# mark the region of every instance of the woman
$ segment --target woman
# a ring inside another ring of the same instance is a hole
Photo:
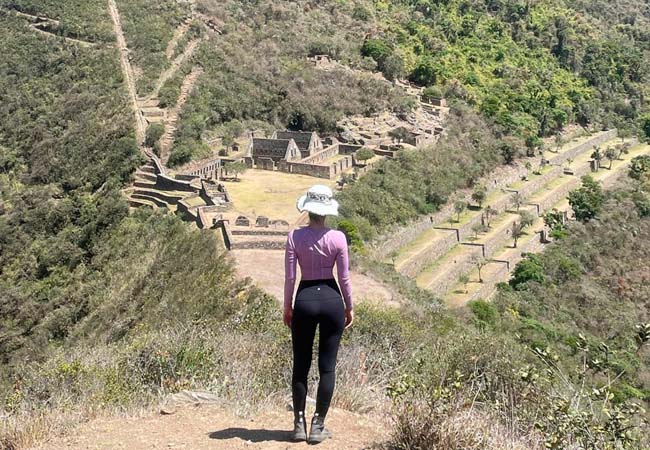
[[[309,226],[289,232],[286,247],[285,262],[284,323],[291,329],[294,361],[292,384],[293,403],[295,419],[293,436],[294,440],[307,440],[311,443],[318,443],[330,437],[331,433],[324,426],[324,421],[330,405],[335,383],[335,368],[338,349],[343,330],[351,325],[354,319],[350,280],[348,270],[348,250],[345,235],[339,231],[325,227],[325,215],[338,216],[338,204],[333,198],[332,189],[322,185],[315,185],[297,201],[298,211],[309,213]],[[305,410],[309,371],[311,363],[313,343],[317,326],[319,330],[318,362],[320,378],[317,394],[315,415],[312,420],[308,440],[306,431]],[[292,303],[296,274],[296,262],[300,265],[301,277],[293,307]],[[335,262],[341,290],[333,276],[333,269]]]

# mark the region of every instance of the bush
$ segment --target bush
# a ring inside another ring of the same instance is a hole
[[[152,123],[147,127],[145,139],[145,145],[152,148],[157,144],[159,140],[163,135],[165,131],[164,125],[161,123]]]

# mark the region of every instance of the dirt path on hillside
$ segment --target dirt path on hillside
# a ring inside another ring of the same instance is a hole
[[[170,153],[173,143],[179,117],[182,110],[197,80],[203,72],[203,68],[195,67],[186,77],[183,81],[178,99],[176,105],[172,108],[168,110],[167,116],[165,122],[165,131],[160,140],[160,158],[164,165],[167,165]]]
[[[157,98],[160,90],[167,80],[173,77],[180,69],[184,62],[192,56],[202,39],[197,39],[188,43],[186,49],[178,56],[173,60],[170,67],[162,73],[158,80],[154,89],[148,98]]]
[[[172,415],[154,415],[137,418],[107,418],[97,419],[82,425],[65,436],[56,438],[41,444],[32,450],[58,450],[65,449],[88,450],[139,450],[162,449],[208,450],[237,450],[250,449],[279,450],[309,448],[305,442],[294,443],[289,440],[289,432],[292,426],[292,412],[274,411],[250,418],[236,417],[218,406],[185,407]],[[333,433],[333,438],[316,447],[323,450],[348,450],[369,449],[379,441],[385,441],[389,434],[388,426],[380,421],[334,408],[328,416],[327,426]]]
[[[141,144],[144,140],[146,127],[145,122],[138,105],[137,98],[134,73],[129,60],[129,53],[121,22],[121,18],[115,0],[108,0],[109,11],[113,22],[113,26],[120,53],[122,69],[135,116],[135,128],[138,144]]]
[[[165,52],[167,59],[171,59],[178,44],[180,40],[190,28],[190,23],[183,23],[176,29],[172,38],[168,44]]]
[[[236,250],[230,251],[237,262],[236,267],[238,275],[242,278],[249,277],[262,289],[282,302],[284,281],[284,250],[266,250]],[[395,307],[400,306],[399,296],[382,283],[366,275],[351,270],[351,278],[354,301],[364,301],[379,305]]]

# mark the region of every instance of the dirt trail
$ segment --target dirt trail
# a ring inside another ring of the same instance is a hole
[[[165,52],[167,59],[171,59],[178,44],[180,40],[190,28],[190,23],[182,23],[175,31],[173,36],[168,45]]]
[[[173,415],[154,415],[138,418],[119,418],[97,419],[81,426],[67,435],[44,443],[32,450],[45,450],[74,449],[83,450],[143,450],[147,449],[228,450],[254,449],[277,450],[308,448],[306,442],[294,443],[289,441],[289,431],[292,426],[292,413],[285,411],[275,411],[247,419],[237,417],[218,406],[185,407]],[[387,438],[389,433],[388,426],[378,421],[341,410],[334,409],[329,413],[327,424],[334,438],[321,444],[317,448],[324,450],[350,450],[367,449]]]
[[[161,74],[152,93],[150,94],[149,98],[157,98],[160,90],[167,80],[174,76],[181,67],[184,62],[193,54],[202,39],[197,39],[188,43],[187,47],[182,54],[175,58],[170,67]]]
[[[24,18],[32,22],[29,26],[32,30],[50,37],[61,38],[69,42],[75,43],[84,47],[92,47],[97,45],[97,43],[82,40],[59,35],[53,32],[40,28],[41,26],[48,25],[58,28],[60,25],[60,21],[43,16],[38,16],[22,12],[16,10],[0,8],[0,10],[10,11],[19,17]]]
[[[161,156],[162,163],[166,165],[168,160],[173,142],[179,116],[197,80],[203,72],[203,68],[196,67],[192,69],[191,73],[187,75],[182,84],[179,97],[175,106],[168,111],[165,123],[165,132],[160,140]]]
[[[123,30],[120,15],[115,0],[108,0],[109,11],[113,22],[113,26],[120,52],[120,56],[122,68],[135,116],[136,134],[136,138],[139,145],[144,141],[146,126],[145,121],[138,106],[134,74],[129,59],[129,52]]]

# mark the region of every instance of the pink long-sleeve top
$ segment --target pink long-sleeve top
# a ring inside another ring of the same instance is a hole
[[[353,309],[352,294],[349,270],[348,247],[346,237],[342,232],[325,227],[321,228],[304,227],[290,232],[286,244],[285,265],[284,307],[291,309],[296,277],[296,262],[300,265],[302,280],[316,280],[333,278],[333,269],[336,262],[339,286],[347,309]]]

